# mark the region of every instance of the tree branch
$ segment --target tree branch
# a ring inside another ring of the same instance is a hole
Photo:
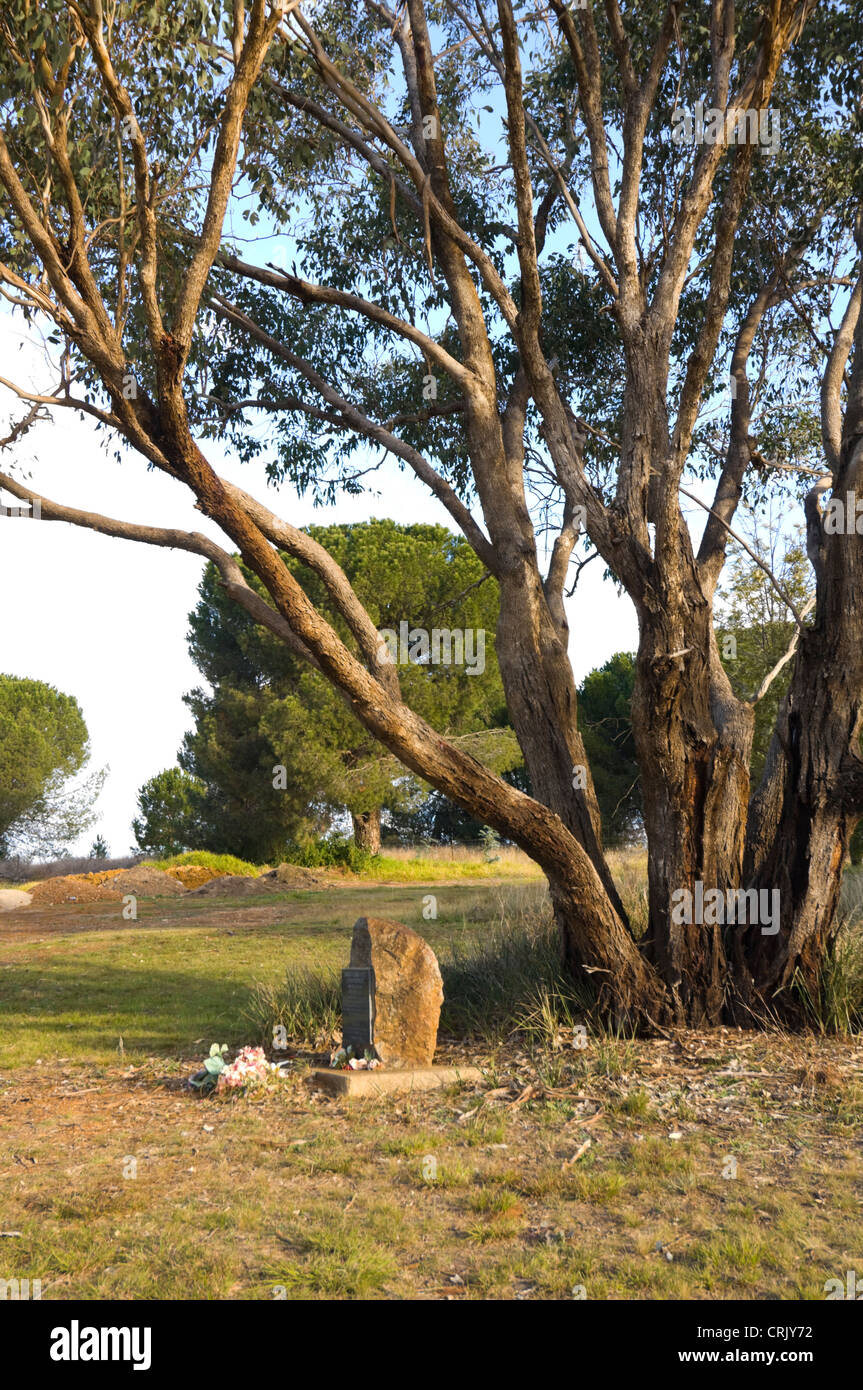
[[[823,446],[831,471],[835,474],[839,472],[842,435],[841,391],[846,366],[854,339],[857,323],[863,303],[863,272],[861,272],[848,303],[839,329],[836,334],[821,383],[821,417]]]
[[[405,461],[447,509],[481,560],[492,573],[497,573],[497,560],[493,547],[455,491],[418,451],[366,416],[324,380],[309,363],[292,352],[229,301],[214,293],[209,301],[217,313],[236,324],[275,355],[297,370],[331,406],[340,412],[348,426],[381,445],[390,452]]]
[[[463,383],[466,375],[465,367],[433,339],[411,324],[402,320],[374,302],[330,286],[317,285],[272,267],[264,269],[242,261],[231,255],[220,253],[216,260],[227,269],[262,284],[287,291],[304,304],[311,303],[337,306],[352,312],[356,312],[373,322],[379,323],[401,337],[415,344],[459,383]]]
[[[119,520],[55,503],[9,475],[0,472],[0,486],[19,499],[39,502],[42,521],[64,522],[108,536],[166,548],[177,549],[201,556],[218,566],[226,592],[258,622],[267,627],[287,645],[293,653],[320,670],[319,661],[292,629],[289,623],[248,585],[235,558],[202,533],[154,527]]]

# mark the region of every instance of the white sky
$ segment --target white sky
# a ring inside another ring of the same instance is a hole
[[[130,826],[139,787],[156,772],[174,764],[182,736],[192,722],[181,695],[203,681],[188,655],[185,634],[205,561],[187,554],[104,537],[70,525],[0,517],[0,672],[46,681],[79,700],[94,750],[91,767],[111,767],[98,807],[98,824],[71,850],[85,853],[98,830],[114,855],[128,854],[133,839]],[[0,471],[31,472],[34,490],[56,501],[137,522],[205,531],[218,538],[218,529],[194,509],[189,491],[129,454],[119,464],[105,451],[105,434],[68,411],[57,409],[52,423],[38,424],[13,448],[0,454]],[[386,464],[372,480],[378,494],[344,498],[336,507],[315,509],[288,485],[270,488],[261,463],[242,465],[208,444],[206,452],[220,472],[250,491],[295,525],[359,521],[384,516],[402,523],[438,521],[451,527],[449,515],[414,477]],[[636,649],[637,623],[631,602],[604,579],[601,559],[583,570],[576,595],[568,604],[571,628],[570,653],[577,682],[617,651]],[[0,376],[41,392],[54,384],[38,353],[24,337],[24,325],[0,313]],[[0,434],[25,411],[8,389],[0,387]]]

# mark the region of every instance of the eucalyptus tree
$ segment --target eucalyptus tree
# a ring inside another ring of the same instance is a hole
[[[45,408],[78,408],[192,493],[226,543],[40,499],[41,517],[200,554],[216,564],[228,595],[337,687],[365,728],[412,771],[526,850],[546,872],[569,968],[590,974],[602,1008],[643,1025],[792,1013],[797,982],[812,992],[834,931],[840,862],[863,803],[859,740],[863,663],[859,536],[824,530],[825,492],[855,495],[863,414],[858,87],[863,34],[851,0],[581,2],[412,0],[392,11],[384,0],[167,5],[85,0],[7,0],[3,10],[0,281],[14,307],[55,327],[59,379],[38,396],[16,383],[27,412],[14,433]],[[246,459],[264,451],[272,474],[325,499],[362,487],[374,451],[395,459],[436,497],[499,587],[496,656],[533,794],[527,796],[439,733],[403,700],[398,671],[343,571],[321,545],[215,471],[210,443],[218,438]],[[634,603],[640,625],[632,719],[649,845],[650,928],[635,941],[602,849],[600,817],[578,721],[565,595],[584,538]],[[817,596],[810,616],[792,603],[794,670],[761,785],[749,795],[753,705],[734,696],[718,653],[712,610],[737,505],[749,484],[805,499]],[[716,890],[780,888],[779,928],[676,920],[675,899],[701,886]],[[282,561],[283,552],[315,572],[357,645],[351,651]],[[690,514],[705,485],[712,491],[700,540]],[[34,495],[12,466],[0,481],[18,499]],[[734,384],[719,430],[711,416],[726,381]],[[235,551],[263,588],[246,583]]]

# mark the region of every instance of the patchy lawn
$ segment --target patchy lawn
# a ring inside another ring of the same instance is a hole
[[[495,885],[351,885],[264,901],[142,900],[137,922],[121,922],[118,904],[70,905],[0,917],[0,1230],[20,1233],[0,1239],[0,1278],[40,1279],[43,1298],[574,1298],[824,1298],[824,1281],[863,1268],[863,1051],[858,1042],[722,1031],[640,1042],[589,1035],[584,1049],[564,1035],[555,1051],[475,1050],[444,1041],[440,1061],[478,1061],[488,1081],[419,1097],[343,1103],[312,1092],[305,1079],[313,1054],[296,1051],[291,1077],[254,1097],[199,1099],[183,1081],[212,1040],[236,1045],[254,1039],[247,1013],[256,982],[275,983],[290,965],[333,965],[346,961],[350,925],[361,912],[396,917],[424,933],[439,953],[463,931],[480,931]],[[426,893],[438,896],[438,920],[422,918]]]

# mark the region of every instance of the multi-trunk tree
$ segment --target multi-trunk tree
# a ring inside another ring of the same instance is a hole
[[[336,686],[364,727],[407,767],[526,850],[547,874],[566,960],[612,1016],[644,1025],[794,1015],[797,984],[814,993],[835,926],[839,876],[848,838],[863,809],[860,719],[863,696],[863,554],[856,530],[825,530],[825,493],[855,496],[863,442],[863,328],[860,273],[859,76],[863,29],[852,0],[786,0],[524,5],[461,0],[299,4],[297,0],[170,7],[94,0],[6,0],[1,21],[0,284],[14,307],[55,327],[60,378],[39,397],[16,383],[28,414],[60,406],[84,411],[192,493],[227,541],[105,517],[41,497],[41,517],[204,555],[218,567],[227,594]],[[325,497],[359,488],[377,453],[394,457],[437,497],[499,587],[497,650],[509,714],[531,779],[528,797],[443,736],[407,704],[372,620],[341,568],[321,545],[216,472],[208,442],[217,437],[247,458],[266,449],[272,474]],[[649,847],[649,929],[635,941],[602,850],[600,816],[578,723],[565,598],[581,533],[632,600],[640,623],[632,715]],[[760,787],[749,793],[753,709],[734,695],[718,653],[712,610],[737,506],[750,481],[804,495],[816,599],[810,614],[793,605],[795,664]],[[780,889],[780,929],[676,921],[675,900],[705,889]],[[357,645],[351,651],[280,559],[283,551],[317,574]],[[734,386],[718,432],[706,419],[728,379]],[[12,465],[0,481],[18,499],[34,495]],[[245,582],[236,551],[267,597]]]

